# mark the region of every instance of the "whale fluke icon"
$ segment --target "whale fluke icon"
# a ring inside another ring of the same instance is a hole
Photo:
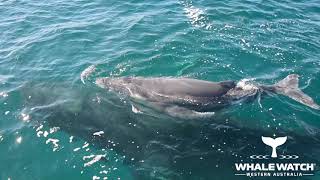
[[[272,154],[271,156],[272,158],[276,158],[277,157],[276,148],[281,145],[285,143],[287,139],[286,135],[285,137],[279,137],[274,139],[270,137],[263,137],[262,135],[262,139],[263,143],[271,147],[272,147]]]

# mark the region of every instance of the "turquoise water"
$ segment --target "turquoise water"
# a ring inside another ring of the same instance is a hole
[[[106,76],[116,77],[125,76],[162,76],[187,77],[213,81],[231,80],[240,80],[244,78],[255,78],[256,82],[270,84],[277,82],[291,73],[300,74],[300,87],[317,102],[320,103],[319,91],[320,87],[320,58],[320,4],[319,0],[301,1],[286,0],[281,2],[269,0],[257,1],[224,1],[182,1],[175,0],[159,1],[87,1],[83,0],[71,1],[19,1],[9,0],[0,2],[0,163],[0,179],[98,179],[173,179],[239,179],[243,177],[235,176],[234,163],[242,160],[247,161],[250,155],[260,153],[269,154],[271,150],[261,143],[261,135],[270,136],[288,136],[288,142],[278,149],[278,153],[298,154],[301,161],[320,163],[320,112],[309,108],[282,96],[267,97],[261,100],[261,107],[257,101],[247,104],[239,104],[217,112],[214,117],[204,120],[182,120],[163,115],[149,116],[133,113],[130,104],[126,99],[104,91],[93,83],[95,78]],[[81,72],[94,63],[97,69],[83,84],[80,79]],[[316,175],[297,179],[318,179],[320,175]]]

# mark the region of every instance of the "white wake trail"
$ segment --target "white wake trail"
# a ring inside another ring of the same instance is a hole
[[[95,73],[96,67],[95,65],[91,65],[88,67],[83,71],[82,72],[80,76],[80,78],[83,84],[85,84],[85,79],[87,79],[94,71]]]

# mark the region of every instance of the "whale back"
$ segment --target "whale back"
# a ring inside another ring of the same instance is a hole
[[[185,97],[216,97],[221,96],[227,92],[227,91],[235,86],[234,82],[230,81],[220,82],[212,82],[194,79],[182,78],[135,78],[131,80],[133,85],[134,84],[145,90],[154,92],[159,94],[168,96]]]
[[[131,93],[139,94],[141,96],[150,96],[150,94],[168,97],[183,98],[207,98],[220,97],[227,93],[231,89],[235,87],[235,83],[233,81],[213,82],[201,80],[185,78],[181,78],[161,77],[153,78],[131,77],[123,77],[119,78],[101,78],[97,79],[96,83],[101,87],[120,90],[128,91]]]

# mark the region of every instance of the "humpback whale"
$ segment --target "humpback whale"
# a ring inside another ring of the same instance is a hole
[[[98,86],[120,94],[128,96],[134,101],[144,101],[155,109],[163,111],[172,116],[179,116],[182,114],[196,114],[213,111],[241,101],[249,102],[261,95],[268,94],[279,94],[284,95],[296,101],[314,109],[320,109],[319,105],[315,103],[311,97],[301,91],[298,86],[299,82],[299,76],[296,74],[291,74],[274,85],[263,85],[255,84],[247,80],[242,80],[238,82],[232,81],[213,82],[195,79],[185,78],[161,77],[151,77],[147,78],[139,77],[126,77],[110,78],[112,77],[97,78],[95,82]],[[133,109],[137,110],[133,105]]]
[[[234,179],[233,168],[228,169],[224,167],[233,167],[240,157],[248,158],[254,153],[270,154],[270,150],[265,144],[261,143],[261,136],[268,137],[273,137],[274,129],[261,126],[252,126],[247,119],[242,120],[242,116],[231,116],[227,113],[217,114],[208,121],[180,121],[175,118],[160,116],[157,112],[153,117],[143,111],[143,114],[134,114],[130,109],[130,104],[120,102],[117,93],[106,93],[104,89],[94,86],[71,86],[63,82],[53,85],[49,82],[42,83],[36,82],[31,84],[26,84],[18,90],[16,96],[22,96],[21,101],[24,112],[30,115],[32,121],[28,122],[36,125],[34,129],[40,124],[51,127],[58,127],[65,133],[75,137],[75,141],[70,143],[71,149],[67,147],[70,142],[60,139],[60,143],[73,159],[82,162],[83,155],[96,154],[95,149],[100,150],[105,149],[107,154],[106,159],[103,158],[90,168],[96,172],[104,170],[99,164],[108,169],[119,157],[119,164],[124,156],[123,165],[128,166],[133,177],[124,179],[153,179],[150,174],[156,173],[155,177],[161,179],[211,179],[216,176],[222,179]],[[319,163],[320,155],[319,151],[320,147],[320,138],[316,122],[308,123],[308,128],[300,127],[298,121],[303,121],[304,113],[296,116],[298,120],[292,122],[295,126],[281,126],[276,129],[277,136],[287,136],[286,149],[286,154],[298,154],[301,161]],[[88,152],[83,150],[73,151],[73,148],[79,147],[78,139],[82,139],[93,146]],[[158,102],[160,107],[174,106],[174,101],[156,96],[154,103]],[[135,91],[130,87],[131,93],[139,99],[145,98],[152,89],[147,91],[145,95]],[[249,90],[254,88],[246,81],[241,81],[234,84]],[[191,175],[188,169],[195,169],[199,167],[205,171],[193,171]],[[120,90],[129,95],[129,90],[122,89],[119,85]],[[100,136],[93,135],[101,131],[106,132]],[[86,169],[91,167],[85,167],[82,177],[86,177]],[[280,145],[277,153],[282,153]],[[142,100],[151,102],[151,98]],[[53,133],[46,138],[54,137]],[[193,108],[185,104],[185,108]],[[126,84],[123,88],[130,88]],[[115,152],[115,159],[111,158]],[[115,170],[121,174],[123,171]],[[310,131],[311,127],[316,131]],[[161,106],[161,102],[166,105]]]

